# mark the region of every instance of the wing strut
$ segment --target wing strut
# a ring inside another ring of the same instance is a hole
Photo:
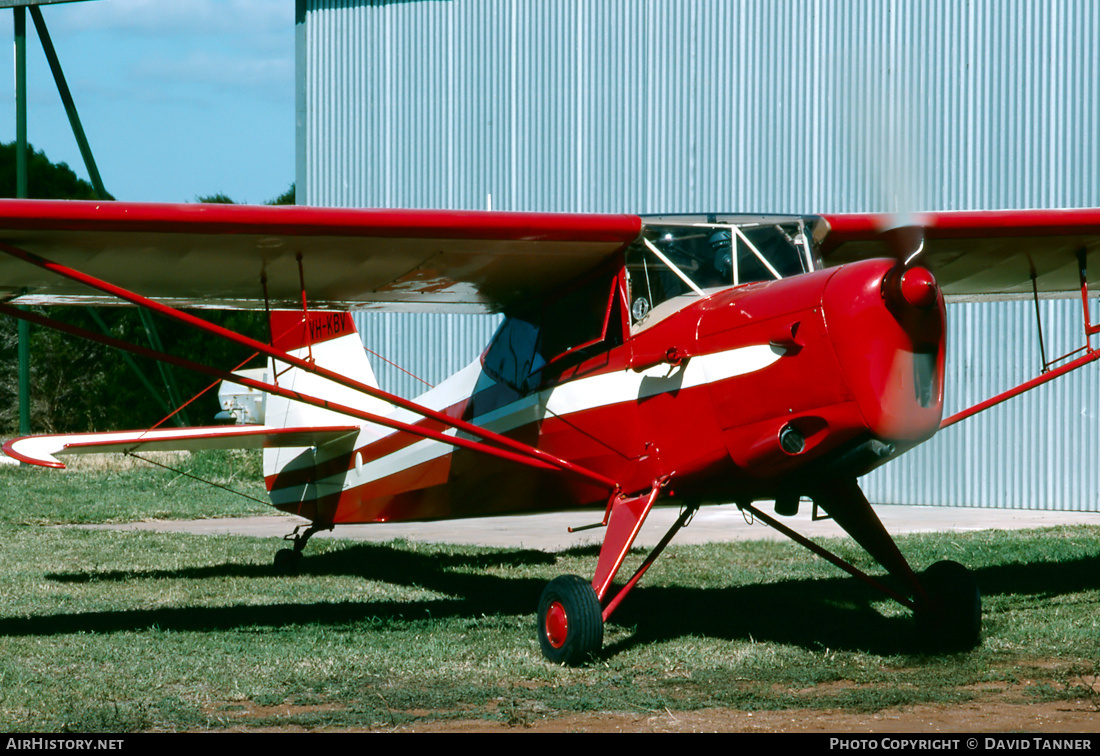
[[[1039,302],[1037,283],[1037,275],[1033,264],[1030,273],[1033,291],[1033,301],[1035,310],[1040,351],[1040,356],[1043,366],[1041,372],[1046,373],[1049,369],[1049,364],[1046,358],[1045,342],[1044,342]]]
[[[72,335],[173,365],[215,378],[343,414],[353,418],[452,445],[497,456],[507,460],[546,470],[562,470],[556,466],[528,455],[523,455],[470,439],[448,435],[428,427],[406,423],[246,377],[133,344],[14,307],[0,302],[0,313]],[[581,468],[584,473],[593,476],[597,475]]]
[[[28,263],[238,344],[351,389],[377,398],[481,439],[476,441],[446,434],[421,425],[408,424],[240,376],[95,333],[3,304],[0,312],[111,346],[227,381],[341,413],[362,420],[452,445],[479,451],[538,468],[564,471],[586,479],[613,492],[621,489],[616,481],[536,448],[373,387],[192,315],[8,244],[0,243],[0,251]]]
[[[1035,270],[1031,272],[1043,365],[1041,375],[944,419],[941,423],[940,429],[946,428],[987,409],[1053,380],[1063,375],[1100,359],[1100,350],[1094,350],[1091,344],[1091,337],[1100,333],[1100,324],[1092,325],[1088,301],[1089,290],[1087,276],[1086,248],[1079,248],[1076,253],[1077,257],[1083,310],[1083,321],[1085,342],[1084,346],[1047,362],[1043,343],[1042,328],[1038,305],[1038,292],[1035,277]],[[1085,354],[1057,368],[1051,368],[1055,364],[1083,351]]]

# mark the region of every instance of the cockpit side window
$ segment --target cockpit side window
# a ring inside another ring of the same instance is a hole
[[[644,245],[635,245],[627,255],[627,273],[630,286],[631,322],[645,318],[654,306],[678,296],[691,293],[690,287],[648,247]]]
[[[540,333],[537,325],[519,317],[507,317],[501,325],[491,342],[483,358],[483,369],[496,380],[518,390],[524,387],[532,374],[540,370],[542,365],[538,350]]]
[[[800,228],[796,226],[769,225],[739,227],[743,236],[738,247],[738,258],[739,264],[738,283],[744,283],[785,278],[808,271],[806,257],[797,241]]]
[[[586,280],[556,299],[506,317],[490,344],[483,358],[483,367],[490,376],[522,393],[527,393],[540,387],[549,377],[581,362],[595,352],[623,344],[622,317],[616,276],[600,275]]]

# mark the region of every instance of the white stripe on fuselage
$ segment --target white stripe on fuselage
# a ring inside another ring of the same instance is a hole
[[[473,424],[501,433],[541,420],[548,415],[564,416],[602,407],[631,402],[661,393],[692,388],[761,370],[777,361],[783,352],[764,344],[693,357],[681,366],[662,364],[637,372],[630,369],[577,379],[519,399],[513,403],[472,419]],[[451,453],[454,447],[429,439],[424,439],[375,460],[365,461],[359,471],[354,467],[318,482],[341,486],[345,490],[386,477]],[[441,410],[469,398],[481,380],[486,380],[479,363],[475,362],[416,400],[425,406]],[[421,417],[404,409],[389,416],[407,422],[416,422]],[[360,441],[371,444],[398,431],[382,435],[360,434]]]

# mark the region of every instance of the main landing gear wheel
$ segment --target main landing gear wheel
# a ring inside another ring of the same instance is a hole
[[[284,549],[277,550],[274,556],[273,565],[278,572],[289,573],[296,572],[299,566],[303,552],[293,549]]]
[[[563,575],[552,580],[545,588],[539,602],[537,622],[537,634],[543,655],[552,663],[573,666],[581,664],[598,653],[602,645],[603,635],[603,621],[601,607],[590,582],[576,575]]]
[[[929,598],[929,605],[917,609],[916,618],[919,637],[931,650],[942,652],[954,652],[970,650],[979,645],[981,634],[981,595],[972,573],[965,566],[953,561],[940,561],[928,568],[921,577],[921,582]]]

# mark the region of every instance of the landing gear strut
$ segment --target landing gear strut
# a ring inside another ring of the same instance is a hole
[[[667,533],[622,588],[612,596],[610,592],[611,584],[660,491],[668,483],[666,478],[655,481],[650,491],[631,497],[612,494],[603,524],[607,529],[592,582],[574,575],[559,576],[550,582],[544,590],[539,603],[536,627],[536,633],[543,655],[554,664],[578,665],[597,655],[602,645],[604,624],[622,600],[633,588],[680,529],[688,523],[698,506],[687,507]]]
[[[894,590],[805,538],[748,504],[739,506],[807,548],[914,611],[918,637],[922,646],[937,653],[970,650],[981,643],[981,596],[972,573],[962,565],[952,561],[938,561],[919,576],[915,574],[885,529],[856,483],[852,481],[836,481],[823,485],[815,492],[814,501],[896,579],[906,586],[912,598]]]
[[[972,573],[962,565],[952,561],[936,562],[919,576],[915,575],[880,522],[855,482],[836,483],[822,491],[816,501],[866,550],[896,578],[908,585],[914,598],[912,602],[903,602],[914,610],[918,636],[922,644],[938,653],[969,650],[979,645],[981,632],[981,597]]]
[[[320,531],[333,529],[333,524],[313,523],[302,532],[298,532],[305,526],[297,526],[292,533],[284,536],[283,540],[293,542],[293,548],[286,548],[278,550],[275,554],[273,562],[275,569],[284,572],[293,572],[297,570],[306,544],[313,534]]]

